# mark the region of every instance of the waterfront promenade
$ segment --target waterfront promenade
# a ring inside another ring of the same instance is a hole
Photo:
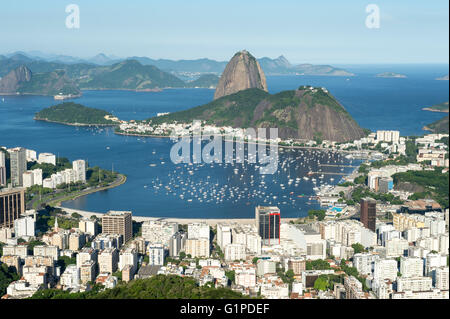
[[[160,220],[164,220],[170,222],[176,222],[180,224],[185,224],[199,222],[203,222],[213,227],[220,223],[232,223],[247,224],[251,224],[255,223],[255,219],[214,219],[182,218],[176,218],[156,217],[132,216],[132,219],[137,222],[151,221]],[[89,218],[94,215],[99,218],[107,212],[92,212],[74,209],[59,206],[57,207],[65,211],[70,214],[74,213],[78,213],[84,217]],[[287,222],[296,220],[296,218],[282,218],[282,222]]]

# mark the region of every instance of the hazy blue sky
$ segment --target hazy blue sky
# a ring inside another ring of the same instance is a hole
[[[102,52],[122,57],[135,55],[155,58],[188,59],[206,57],[226,61],[237,51],[245,48],[257,57],[285,55],[291,62],[336,63],[448,63],[449,49],[449,33],[448,0],[372,0],[368,1],[354,0],[317,0],[239,1],[135,0],[16,0],[0,2],[0,53],[6,53],[21,50],[27,51],[38,50],[46,52],[86,57]],[[381,12],[381,24],[379,29],[368,29],[365,25],[366,16],[365,7],[371,3],[377,4]],[[65,25],[66,15],[65,6],[72,3],[80,6],[80,29],[68,29]]]

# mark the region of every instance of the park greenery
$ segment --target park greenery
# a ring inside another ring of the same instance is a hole
[[[34,200],[33,208],[38,208],[38,203],[46,203],[50,202],[56,198],[62,198],[66,196],[70,196],[77,193],[92,187],[106,187],[115,181],[119,175],[118,173],[102,169],[97,166],[87,169],[86,174],[86,183],[81,182],[63,183],[57,186],[56,190],[44,187],[40,185],[34,185],[26,189],[26,202],[28,203]],[[51,164],[47,164],[49,170],[46,174],[54,173],[50,170],[55,170],[55,166]]]
[[[376,193],[371,191],[364,187],[359,186],[354,189],[351,196],[352,196],[352,200],[355,204],[360,202],[362,198],[366,198],[367,197],[372,198],[383,203],[389,203],[392,205],[400,205],[404,203],[399,197],[394,195],[390,193]]]
[[[365,292],[369,291],[369,289],[367,286],[365,279],[359,275],[358,271],[355,267],[351,267],[346,264],[346,260],[344,259],[342,259],[340,263],[340,267],[348,276],[352,276],[362,283],[363,289]]]
[[[354,249],[354,253],[356,254],[365,252],[366,250],[362,244],[358,243],[353,243],[351,247]]]
[[[326,270],[331,269],[330,263],[325,260],[319,259],[315,260],[307,260],[306,263],[306,270]]]
[[[334,289],[334,285],[337,283],[343,283],[343,276],[339,275],[331,274],[324,275],[326,274],[321,274],[323,275],[319,275],[319,276],[314,283],[314,289],[323,291],[332,290]]]
[[[423,192],[415,193],[412,199],[429,198],[436,200],[443,208],[449,208],[449,172],[442,173],[441,169],[437,168],[434,170],[414,171],[410,171],[399,173],[393,175],[394,184],[397,185],[400,183],[410,183],[419,186],[425,190]]]
[[[228,299],[245,298],[245,296],[226,288],[213,288],[211,285],[199,286],[193,278],[189,277],[182,277],[174,275],[157,275],[147,279],[140,279],[132,281],[128,283],[120,282],[115,288],[102,290],[97,284],[95,289],[86,292],[74,293],[53,289],[42,290],[35,293],[31,298],[34,299]]]
[[[320,221],[324,220],[324,219],[326,215],[326,211],[324,210],[309,210],[308,213],[309,218],[316,218]]]
[[[65,229],[67,230],[78,227],[79,223],[79,219],[69,216],[64,216],[65,213],[59,208],[56,208],[48,205],[43,208],[37,211],[36,220],[36,229],[38,230],[38,234],[44,233],[53,228],[55,224],[56,216],[58,216],[58,228]]]
[[[6,294],[6,290],[10,283],[19,279],[21,279],[20,278],[16,271],[13,267],[9,267],[5,264],[4,263],[0,264],[0,296],[2,296]]]

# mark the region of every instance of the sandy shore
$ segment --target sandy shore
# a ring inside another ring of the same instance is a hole
[[[158,220],[164,220],[170,222],[176,222],[180,224],[185,224],[199,222],[204,222],[211,226],[215,226],[219,223],[231,223],[248,224],[252,224],[256,221],[253,218],[249,219],[248,218],[244,219],[224,219],[186,218],[179,218],[157,217],[153,217],[133,216],[132,219],[137,222],[151,221]],[[100,218],[106,212],[91,212],[80,210],[68,208],[57,206],[70,214],[77,213],[85,217],[90,218],[93,214]],[[296,220],[296,218],[282,218],[282,222],[288,222],[292,220]]]

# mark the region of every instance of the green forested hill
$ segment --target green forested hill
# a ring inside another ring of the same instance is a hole
[[[212,87],[216,87],[219,80],[218,76],[214,74],[205,74],[203,75],[202,75],[197,79],[193,81],[189,82],[186,83],[186,87],[194,88],[196,87],[207,88]]]
[[[79,81],[79,86],[83,89],[123,89],[140,90],[173,87],[184,87],[185,83],[174,75],[164,72],[153,66],[149,65],[145,66],[134,60],[128,60],[123,62],[112,65],[113,66],[100,67],[90,71],[88,75]]]
[[[62,123],[67,124],[97,125],[112,125],[117,124],[110,120],[106,120],[104,117],[111,114],[103,110],[92,108],[86,107],[82,105],[71,102],[66,102],[61,104],[55,105],[48,108],[42,110],[35,115],[35,120],[42,120]]]
[[[112,289],[107,289],[103,291],[94,290],[89,292],[77,293],[71,293],[64,291],[53,289],[38,291],[31,299],[230,299],[245,298],[245,296],[226,288],[212,288],[206,285],[200,287],[193,278],[173,275],[158,275],[147,279],[140,279],[132,281],[128,283],[123,283]]]
[[[449,132],[449,117],[448,115],[444,117],[443,118],[432,123],[427,125],[426,126],[424,129],[428,130],[434,133],[448,134]]]
[[[323,139],[342,142],[358,139],[365,136],[365,132],[354,120],[341,104],[327,91],[321,88],[315,88],[303,86],[297,90],[285,91],[272,95],[262,90],[254,88],[240,91],[234,94],[225,96],[207,104],[171,114],[150,119],[155,124],[169,122],[189,123],[195,120],[203,120],[210,124],[221,126],[230,126],[240,128],[246,128],[250,127],[257,128],[278,128],[278,136],[283,139],[291,138],[312,140],[319,136]]]
[[[69,94],[74,95],[78,95],[81,93],[76,84],[71,80],[67,77],[64,70],[57,70],[52,72],[46,73],[36,73],[32,75],[31,81],[22,84],[18,91],[23,94],[49,95],[52,96],[60,94],[67,95]]]

